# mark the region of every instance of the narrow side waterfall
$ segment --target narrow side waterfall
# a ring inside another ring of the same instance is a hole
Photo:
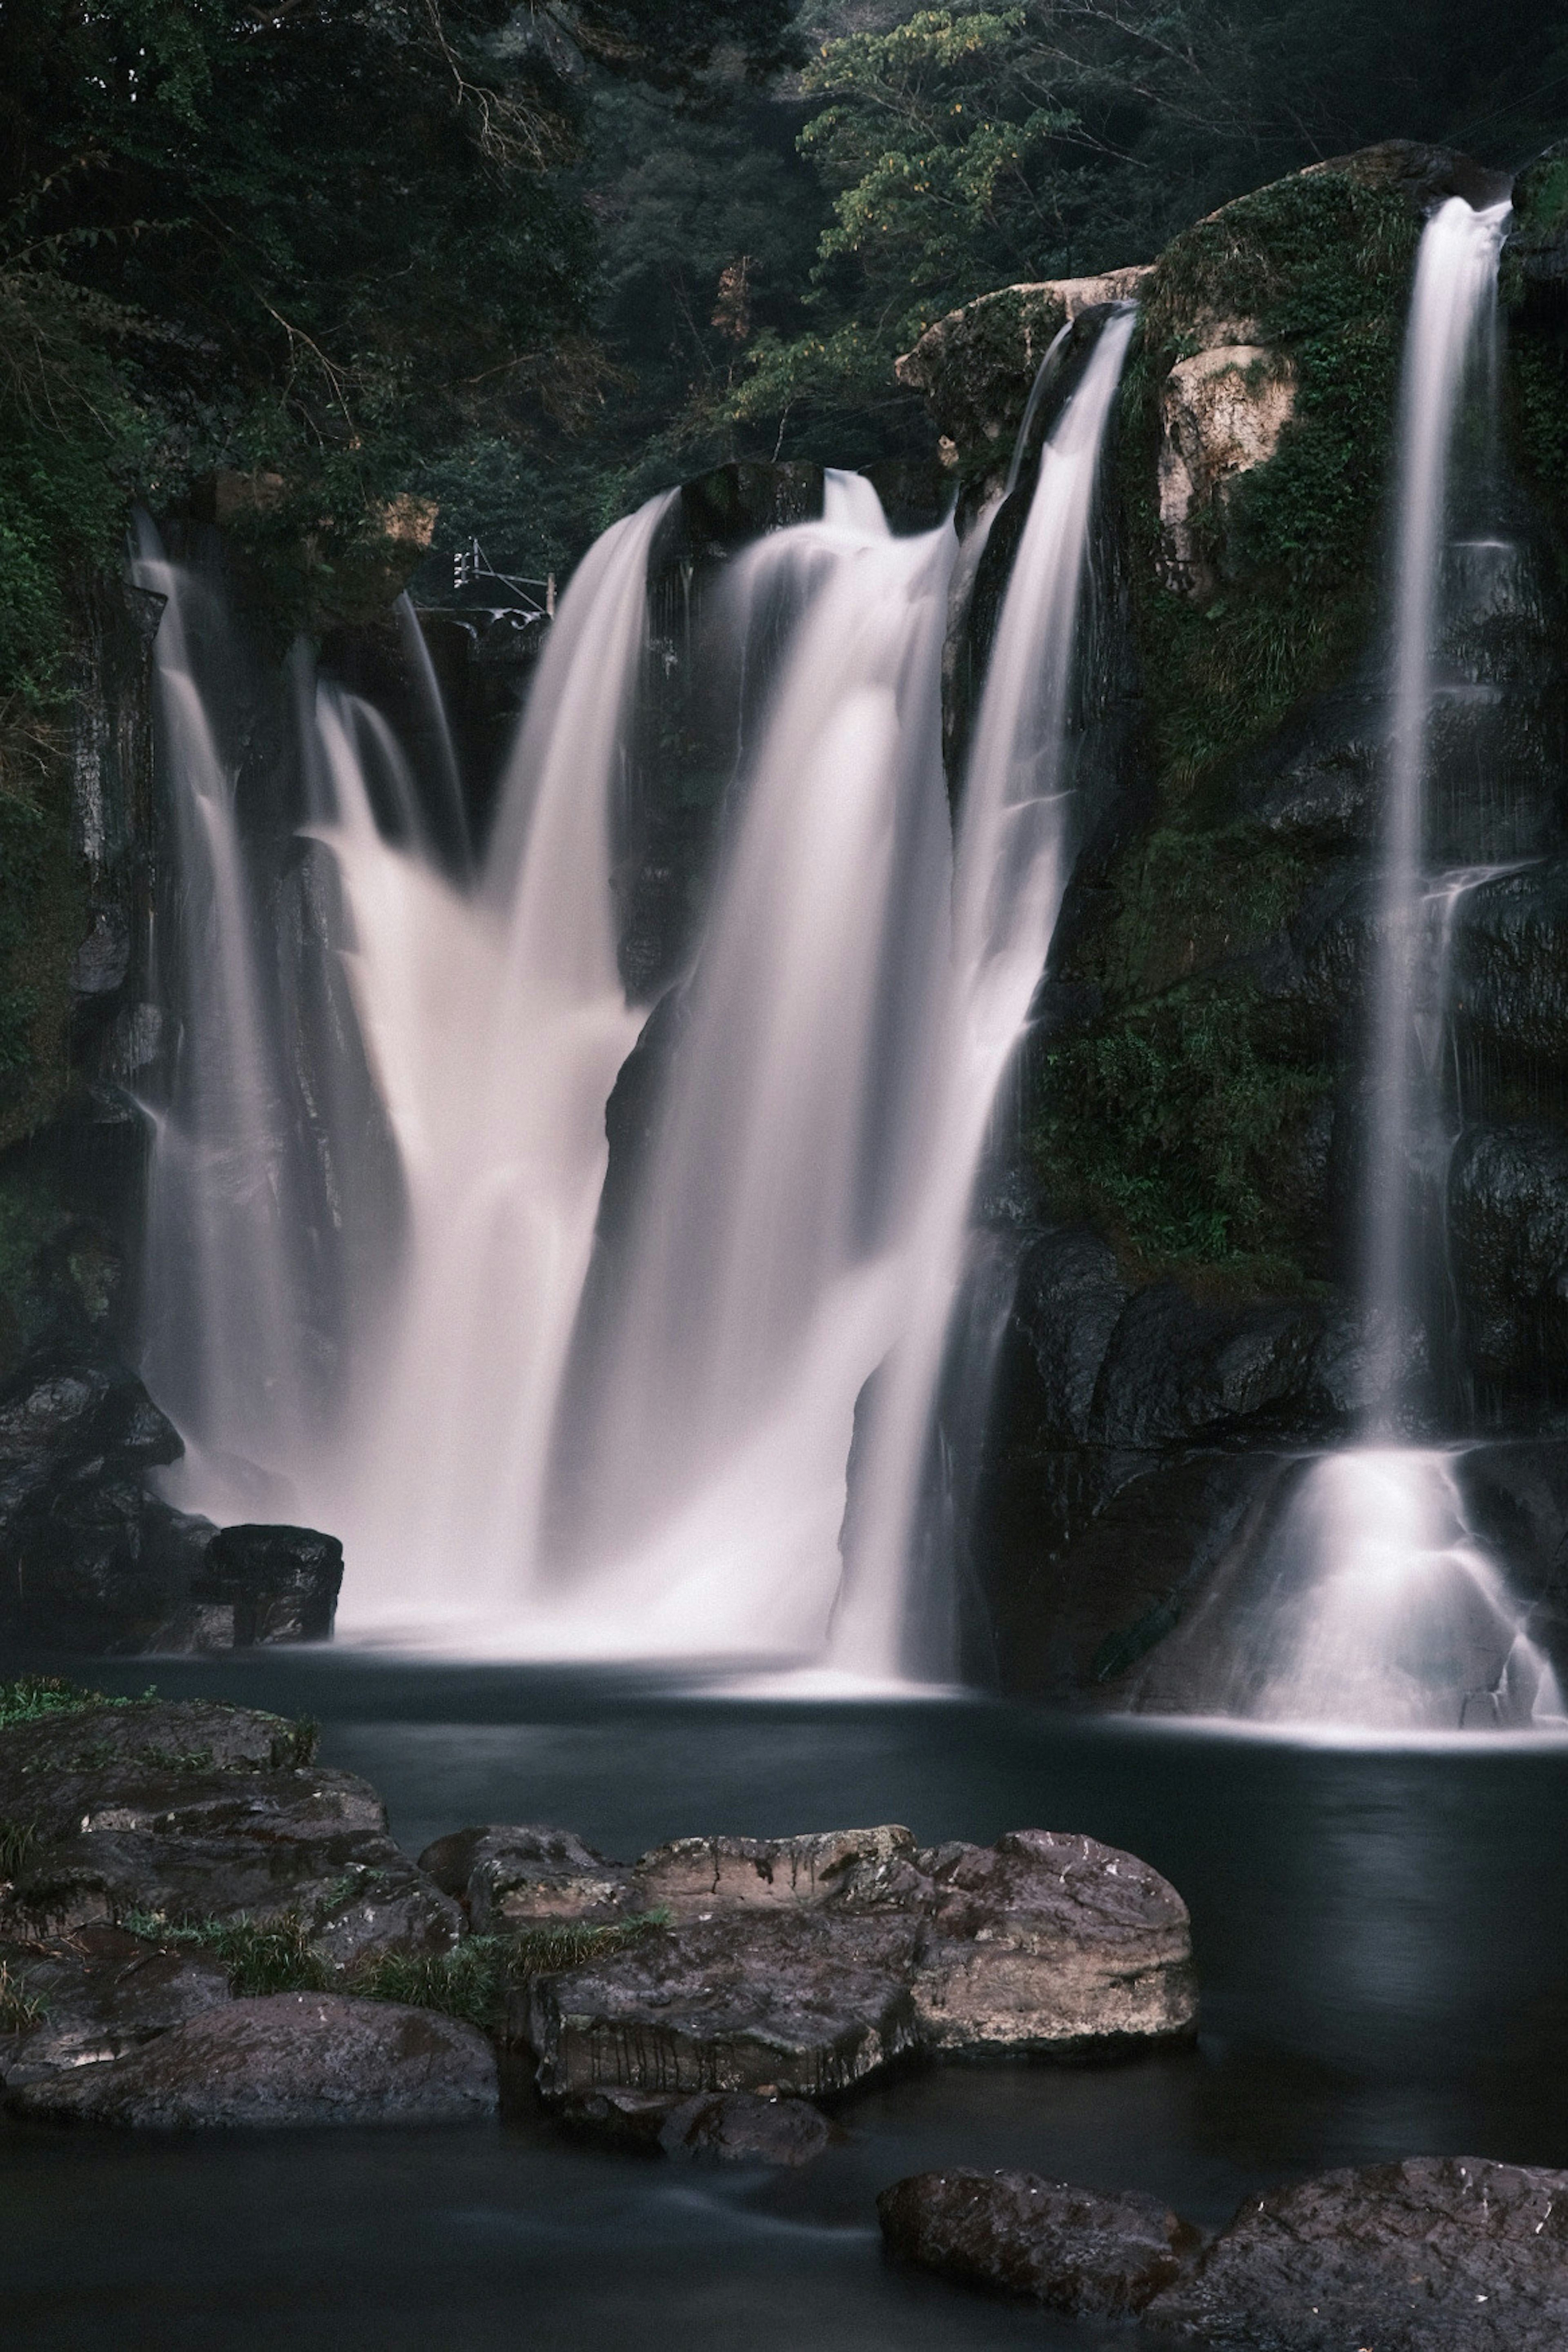
[[[678,1042],[578,1430],[576,1570],[559,1580],[555,1640],[600,1651],[820,1654],[840,1571],[837,1540],[856,1399],[908,1311],[908,1227],[931,1116],[929,1048],[946,950],[951,839],[940,753],[940,659],[955,540],[949,527],[912,540],[893,539],[868,483],[829,475],[824,519],[766,537],[739,560],[731,589],[742,643],[758,643],[781,610],[799,610],[760,736],[731,785],[730,826],[696,969],[681,1001]]]
[[[1496,402],[1496,286],[1508,205],[1479,211],[1452,198],[1429,220],[1420,247],[1405,345],[1400,402],[1388,761],[1368,1066],[1368,1124],[1360,1287],[1370,1329],[1358,1445],[1310,1463],[1292,1488],[1268,1545],[1253,1628],[1242,1631],[1230,1664],[1228,1706],[1246,1716],[1394,1728],[1560,1727],[1568,1714],[1552,1666],[1525,1632],[1504,1573],[1468,1523],[1455,1449],[1399,1444],[1412,1411],[1411,1370],[1431,1345],[1422,1325],[1434,1286],[1423,1260],[1421,1192],[1440,1189],[1448,1147],[1440,1096],[1453,908],[1477,875],[1427,870],[1427,801],[1444,572],[1454,562],[1451,467],[1466,394]]]
[[[198,1487],[221,1509],[264,1507],[268,1476],[295,1456],[323,1398],[310,1341],[318,1304],[307,1245],[313,1222],[290,1146],[289,1074],[279,1019],[276,966],[268,963],[237,801],[238,751],[223,738],[213,712],[233,696],[232,653],[221,605],[208,580],[167,558],[151,524],[139,524],[133,572],[140,585],[166,598],[157,639],[156,713],[178,856],[178,936],[154,940],[165,1000],[164,1088],[147,1107],[154,1127],[146,1224],[146,1379],[186,1435]]]
[[[1495,387],[1496,290],[1500,254],[1510,206],[1477,211],[1456,197],[1440,206],[1423,234],[1407,328],[1400,400],[1389,759],[1369,1062],[1372,1109],[1365,1191],[1362,1293],[1374,1332],[1363,1406],[1369,1437],[1391,1433],[1399,1424],[1402,1361],[1407,1350],[1419,1287],[1411,1204],[1412,1150],[1428,1118],[1429,1089],[1419,1037],[1426,922],[1425,819],[1440,572],[1449,533],[1449,468],[1460,402],[1468,383]]]
[[[832,1634],[836,1664],[858,1674],[952,1673],[953,1658],[907,1655],[909,1582],[925,1456],[949,1328],[964,1270],[973,1195],[997,1094],[1022,1038],[1068,879],[1077,812],[1067,753],[1069,692],[1100,454],[1136,319],[1131,305],[1110,319],[1043,451],[1038,480],[1002,608],[966,773],[955,859],[952,954],[932,1037],[930,1120],[920,1155],[921,1176],[900,1242],[901,1328],[879,1377],[856,1505],[859,1533]]]

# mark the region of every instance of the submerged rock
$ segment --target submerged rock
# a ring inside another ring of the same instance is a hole
[[[1269,2352],[1339,2352],[1340,2347],[1375,2346],[1378,2352],[1558,2352],[1568,2336],[1568,2173],[1476,2159],[1417,2158],[1358,2170],[1336,2171],[1249,2200],[1188,2278],[1165,2289],[1145,2307],[1149,2323],[1210,2344],[1268,2347]]]
[[[1202,2242],[1199,2232],[1152,2199],[1133,2193],[1102,2194],[1021,2171],[936,2171],[907,2178],[880,2194],[877,2208],[888,2250],[897,2258],[964,2281],[1029,2297],[1053,2309],[1081,2316],[1126,2316],[1142,2312],[1158,2292],[1177,2281]]]
[[[495,2113],[499,2099],[497,2063],[489,2043],[477,2030],[428,2010],[327,1994],[287,1993],[228,2002],[166,2032],[148,2046],[105,2064],[85,2066],[16,2089],[10,2102],[17,2112],[38,2119],[142,2128],[448,2123],[485,2119]]]
[[[561,2121],[574,2130],[621,2149],[682,2158],[795,2167],[813,2161],[842,2135],[811,2102],[792,2096],[733,2092],[690,2096],[602,2087],[567,2098],[559,2110]]]

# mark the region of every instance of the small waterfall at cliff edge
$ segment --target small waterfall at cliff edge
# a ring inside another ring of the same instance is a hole
[[[1294,1488],[1269,1547],[1275,1592],[1258,1632],[1241,1636],[1231,1673],[1237,1711],[1255,1717],[1397,1728],[1562,1726],[1565,1703],[1550,1663],[1525,1633],[1504,1574],[1468,1523],[1452,1450],[1400,1443],[1410,1414],[1410,1366],[1421,1349],[1424,1287],[1419,1205],[1422,1162],[1441,1168],[1447,1157],[1436,1081],[1447,1003],[1446,958],[1454,901],[1473,876],[1429,877],[1423,864],[1441,585],[1451,531],[1451,464],[1462,403],[1470,386],[1495,403],[1496,281],[1509,205],[1479,211],[1451,198],[1429,220],[1420,247],[1405,353],[1400,412],[1389,756],[1369,1048],[1369,1115],[1360,1286],[1371,1332],[1356,1445],[1311,1464]]]

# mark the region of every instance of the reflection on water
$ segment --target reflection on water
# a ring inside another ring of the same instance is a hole
[[[413,1849],[441,1830],[484,1818],[569,1823],[616,1855],[688,1831],[773,1832],[895,1818],[931,1841],[1032,1823],[1087,1832],[1148,1855],[1191,1903],[1204,1995],[1202,2046],[1110,2068],[955,2068],[915,2074],[867,2091],[847,2109],[850,2143],[797,2178],[682,2170],[563,2145],[538,2117],[463,2134],[308,2135],[161,2145],[0,2129],[5,2210],[0,2294],[28,2347],[270,2347],[284,2328],[293,2347],[641,2349],[651,2327],[702,2352],[1045,2347],[1055,2352],[1125,2341],[884,2269],[872,2227],[875,2191],[910,2169],[942,2163],[1016,2164],[1093,2185],[1142,2187],[1211,2225],[1265,2181],[1420,2150],[1568,2164],[1568,1881],[1559,1864],[1568,1810],[1568,1745],[1461,1741],[1415,1747],[1306,1746],[1193,1727],[1065,1719],[977,1702],[794,1706],[675,1696],[634,1679],[389,1664],[338,1657],[159,1668],[165,1693],[200,1690],[318,1715],[326,1760],[366,1772],[388,1796],[395,1832]]]

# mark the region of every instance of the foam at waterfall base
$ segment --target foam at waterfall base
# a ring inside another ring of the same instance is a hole
[[[1468,1524],[1452,1454],[1434,1449],[1364,1446],[1331,1454],[1311,1464],[1294,1487],[1241,1594],[1218,1712],[1282,1727],[1321,1726],[1396,1732],[1568,1729],[1568,1709],[1550,1660],[1531,1638],[1504,1572]]]

